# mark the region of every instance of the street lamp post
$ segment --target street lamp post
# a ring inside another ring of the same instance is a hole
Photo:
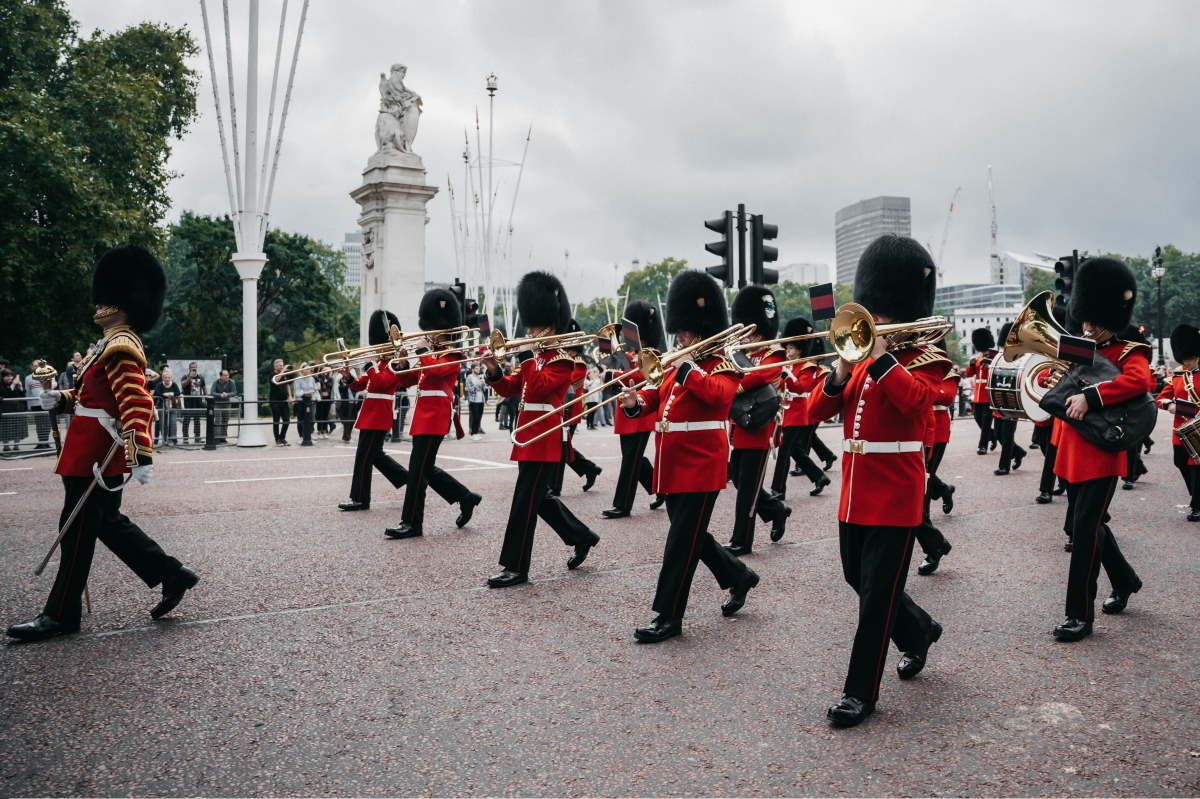
[[[1158,339],[1158,357],[1157,366],[1165,366],[1163,339],[1163,314],[1162,279],[1165,273],[1165,269],[1162,254],[1162,249],[1159,245],[1155,250],[1151,273],[1157,284],[1157,316],[1156,331]]]

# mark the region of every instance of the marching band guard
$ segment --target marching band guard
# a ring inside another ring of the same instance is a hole
[[[1145,441],[1139,441],[1136,445],[1126,451],[1126,471],[1123,476],[1122,490],[1133,490],[1138,479],[1149,472],[1142,459],[1142,451]],[[1117,335],[1126,342],[1138,342],[1150,347],[1150,343],[1137,325],[1130,324]],[[1148,389],[1153,393],[1157,391],[1157,381],[1152,378]]]
[[[578,475],[585,478],[582,490],[586,493],[594,484],[596,479],[602,472],[602,468],[586,457],[574,447],[573,440],[580,421],[576,421],[562,429],[563,453],[551,480],[550,491],[552,496],[560,496],[567,465]],[[569,385],[574,399],[569,407],[564,410],[566,420],[572,418],[583,410],[582,404],[583,386],[588,370],[587,362],[581,357],[583,350],[576,348],[562,349],[572,358],[573,366]],[[580,332],[581,328],[573,317],[566,332]]]
[[[927,576],[933,574],[939,567],[941,559],[951,551],[952,546],[938,528],[933,525],[930,514],[931,500],[941,498],[943,514],[949,514],[953,508],[955,487],[938,478],[937,472],[950,436],[950,416],[949,405],[956,399],[960,375],[952,368],[934,389],[932,400],[926,419],[924,450],[927,476],[921,524],[915,529],[914,534],[924,554],[924,559],[917,569],[918,575]],[[934,345],[945,355],[945,350],[939,345]]]
[[[896,667],[900,679],[913,679],[924,667],[930,645],[939,640],[943,629],[904,592],[913,543],[913,529],[921,522],[925,477],[923,442],[927,408],[952,365],[936,348],[926,345],[889,351],[887,336],[877,336],[870,357],[852,365],[839,358],[809,403],[814,418],[829,418],[842,411],[845,436],[838,527],[844,577],[859,596],[859,617],[842,698],[826,712],[835,727],[856,726],[874,711],[890,638],[904,654]],[[860,258],[854,282],[855,301],[866,306],[879,322],[908,322],[931,314],[937,273],[928,252],[911,238],[887,234],[871,242]]]
[[[47,391],[40,396],[43,409],[74,413],[55,471],[62,478],[65,494],[60,524],[64,524],[93,482],[97,484],[61,541],[59,570],[43,611],[33,620],[8,627],[7,636],[29,642],[79,632],[82,598],[98,539],[150,587],[161,586],[162,600],[149,612],[155,620],[172,611],[200,577],[168,554],[120,510],[126,473],[144,486],[153,476],[151,425],[154,414],[153,401],[145,386],[146,359],[139,335],[152,328],[161,314],[167,282],[159,262],[142,247],[122,246],[108,251],[98,260],[93,277],[94,321],[104,333],[80,366],[75,389]]]
[[[636,417],[644,414],[657,417],[654,492],[665,495],[669,526],[652,608],[657,615],[648,626],[635,630],[636,641],[655,644],[680,634],[691,585],[698,561],[703,561],[730,596],[722,606],[723,616],[734,616],[744,605],[749,591],[760,582],[758,575],[714,540],[707,527],[718,495],[725,486],[728,451],[727,427],[729,413],[741,376],[721,354],[704,353],[669,367],[659,387],[635,391],[627,386],[619,401],[625,414]],[[676,275],[668,290],[666,327],[681,348],[726,330],[728,320],[722,287],[703,271],[686,270]]]
[[[762,427],[751,430],[734,423],[731,443],[730,472],[736,488],[734,527],[727,549],[736,556],[749,554],[753,547],[755,516],[771,523],[770,541],[777,542],[782,538],[791,509],[777,495],[769,494],[762,487],[772,446],[776,422],[773,418]],[[774,296],[766,287],[747,285],[734,297],[731,310],[732,322],[757,325],[755,331],[745,342],[751,343],[775,338],[778,330],[777,308]],[[735,393],[743,394],[768,385],[779,385],[783,368],[750,372],[743,377]],[[750,360],[756,367],[781,362],[785,356],[781,347],[773,347],[747,351]]]
[[[373,469],[377,469],[397,489],[405,487],[408,477],[407,471],[383,450],[384,437],[391,431],[395,409],[395,394],[402,379],[388,368],[389,358],[383,357],[377,363],[368,365],[365,371],[350,384],[351,392],[367,390],[353,427],[359,431],[349,501],[338,505],[339,509],[345,511],[369,510]],[[375,310],[368,321],[368,344],[373,346],[388,343],[390,326],[400,326],[397,317],[389,311]],[[343,374],[350,375],[349,368],[343,370]]]
[[[1052,631],[1057,641],[1075,642],[1092,633],[1098,573],[1102,564],[1112,584],[1112,594],[1101,608],[1107,614],[1121,613],[1131,595],[1141,589],[1143,583],[1124,557],[1108,524],[1108,510],[1118,478],[1126,472],[1125,453],[1108,451],[1091,443],[1069,424],[1061,425],[1054,473],[1066,479],[1068,503],[1064,528],[1071,540],[1072,549],[1065,604],[1066,619]],[[1067,309],[1071,324],[1096,342],[1097,354],[1112,361],[1121,370],[1117,378],[1091,386],[1067,399],[1066,416],[1080,420],[1090,410],[1123,402],[1146,392],[1151,382],[1148,345],[1117,339],[1112,331],[1121,331],[1129,322],[1136,299],[1136,280],[1128,265],[1115,259],[1102,257],[1085,260],[1078,268]]]
[[[975,420],[980,430],[980,435],[977,453],[982,456],[988,452],[989,443],[993,450],[997,444],[993,431],[993,426],[988,387],[991,363],[997,355],[996,343],[992,333],[988,328],[978,328],[972,331],[972,344],[977,353],[969,362],[963,376],[973,378],[972,393],[972,407]]]
[[[603,518],[616,519],[630,516],[639,483],[647,493],[653,494],[653,466],[644,454],[655,420],[652,413],[631,417],[621,411],[614,415],[614,432],[619,436],[621,451],[621,465],[615,488],[612,507],[601,512]],[[636,350],[644,346],[664,353],[667,348],[659,311],[648,302],[636,300],[627,305],[623,317],[637,326],[639,344],[625,353],[630,366],[636,362]],[[642,376],[638,368],[630,368],[623,373],[623,385],[631,386],[641,382]],[[655,494],[650,507],[655,510],[663,504],[666,498]],[[618,376],[613,370],[603,376],[606,382]]]
[[[783,367],[783,395],[782,432],[772,482],[772,491],[781,500],[785,499],[789,468],[794,460],[796,468],[791,474],[803,473],[813,483],[810,496],[818,496],[831,481],[810,457],[816,425],[811,423],[808,411],[808,402],[811,391],[828,369],[814,361]],[[824,347],[818,338],[805,341],[790,342],[785,345],[786,360],[819,355]],[[814,333],[815,328],[810,321],[801,316],[787,321],[783,333],[784,338]]]
[[[1174,455],[1174,464],[1182,476],[1190,500],[1187,518],[1188,522],[1200,522],[1200,466],[1183,445],[1177,431],[1180,426],[1196,417],[1196,407],[1200,403],[1200,330],[1191,325],[1181,324],[1172,331],[1170,340],[1174,358],[1180,362],[1180,368],[1171,375],[1170,379],[1156,398],[1160,408],[1174,414],[1172,440]],[[1184,411],[1185,406],[1178,403],[1189,403],[1188,411]]]
[[[1010,474],[1010,469],[1015,470],[1019,469],[1027,453],[1015,440],[1018,420],[1002,418],[998,413],[993,412],[993,441],[999,441],[1000,455],[998,466],[994,471],[994,475],[1001,476]],[[1001,327],[999,340],[1002,347],[1007,338],[1013,323],[1007,322]]]
[[[442,354],[432,350],[418,359],[420,365],[435,367],[400,373],[398,387],[416,386],[417,392],[409,433],[412,445],[407,476],[407,484],[400,525],[385,529],[386,537],[397,539],[422,536],[426,493],[429,486],[449,504],[461,505],[455,526],[462,528],[469,522],[482,497],[468,489],[454,477],[436,465],[438,449],[449,431],[454,413],[454,392],[463,356],[459,351]],[[436,288],[425,293],[419,305],[418,325],[423,331],[441,330],[458,327],[462,324],[460,304],[454,294],[446,289]],[[407,362],[391,361],[387,368],[395,373],[407,367]],[[441,335],[431,342],[435,346],[443,343]]]
[[[517,462],[518,473],[499,563],[503,570],[487,579],[493,589],[527,583],[537,517],[545,520],[575,553],[566,564],[571,571],[583,563],[592,547],[599,543],[599,536],[574,516],[559,498],[550,496],[548,489],[553,472],[563,455],[562,439],[553,433],[527,446],[514,445],[510,457]],[[499,396],[521,396],[514,428],[562,405],[574,366],[573,358],[561,349],[547,347],[522,362],[515,373],[505,376],[494,358],[484,358],[487,380]],[[532,337],[567,331],[571,318],[570,302],[560,281],[548,272],[534,271],[522,276],[517,288],[517,310]],[[555,427],[563,420],[552,415],[521,434],[530,438]]]
[[[1066,485],[1064,480],[1055,476],[1054,468],[1057,457],[1057,448],[1062,420],[1052,416],[1044,421],[1035,423],[1034,438],[1043,454],[1044,458],[1039,484],[1039,493],[1035,500],[1038,504],[1050,504],[1053,500],[1053,496],[1062,496],[1066,491]],[[1065,308],[1061,304],[1055,303],[1052,312],[1054,318],[1065,327],[1067,323]],[[1067,551],[1070,551],[1070,541],[1068,532]]]

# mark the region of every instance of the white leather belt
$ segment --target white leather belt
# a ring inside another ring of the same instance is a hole
[[[121,437],[117,429],[115,420],[108,412],[101,408],[94,408],[77,404],[74,410],[74,415],[84,417],[95,418],[114,440],[120,441]]]
[[[524,411],[544,412],[554,410],[558,407],[545,403],[524,403],[519,410]]]
[[[785,392],[785,400],[801,399],[810,397],[811,392],[797,393],[792,392],[788,391],[789,392]]]
[[[418,397],[446,397],[448,396],[443,390],[430,390],[418,389]]]
[[[703,431],[708,430],[723,430],[726,426],[726,420],[693,421],[689,422],[672,422],[660,420],[656,425],[656,431],[662,433]]]
[[[922,451],[924,445],[922,441],[869,441],[853,439],[843,440],[843,451],[854,454],[876,454],[918,452]]]
[[[364,396],[369,399],[381,399],[390,401],[394,401],[396,395],[392,394],[375,393],[369,392]]]
[[[950,409],[948,406],[944,406],[934,405],[932,409],[936,412],[944,412],[948,414],[950,413]]]

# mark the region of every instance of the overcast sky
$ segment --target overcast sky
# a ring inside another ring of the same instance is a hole
[[[563,275],[563,250],[570,250],[568,289],[574,300],[612,292],[614,265],[678,256],[697,266],[710,264],[702,221],[741,201],[779,225],[780,262],[835,262],[833,224],[837,208],[880,193],[911,196],[913,235],[937,253],[950,197],[961,186],[944,256],[947,283],[987,280],[990,214],[986,186],[987,165],[993,165],[1001,249],[1057,255],[1074,248],[1145,254],[1162,242],[1200,250],[1197,141],[1200,137],[1200,3],[1192,2],[827,2],[670,2],[555,0],[499,2],[311,0],[271,216],[274,226],[336,242],[356,226],[358,207],[348,196],[373,150],[378,75],[396,61],[408,65],[408,86],[423,95],[424,111],[415,147],[440,193],[429,205],[427,276],[444,280],[456,270],[445,179],[462,184],[463,127],[472,126],[476,104],[486,116],[485,74],[499,75],[495,130],[496,159],[519,160],[527,125],[534,131],[514,220],[515,268],[548,267]],[[200,117],[174,153],[173,211],[228,212],[206,56],[200,53]],[[82,29],[113,30],[145,19],[188,26],[203,45],[198,0],[71,2]],[[260,63],[264,109],[282,0],[263,0]],[[234,0],[235,72],[244,74],[246,2]],[[501,198],[497,216],[506,216],[516,170],[496,169]],[[220,47],[220,2],[208,6]],[[289,49],[301,2],[289,6]],[[216,58],[223,86],[223,49]]]

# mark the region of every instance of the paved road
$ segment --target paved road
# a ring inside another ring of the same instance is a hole
[[[1033,504],[1040,454],[1008,478],[993,477],[994,458],[974,454],[971,420],[962,420],[941,472],[959,487],[956,512],[939,522],[956,547],[936,576],[909,578],[910,591],[947,629],[921,678],[901,684],[889,666],[877,714],[860,728],[835,732],[824,723],[824,709],[839,693],[853,628],[854,597],[839,575],[835,519],[837,482],[816,499],[793,477],[791,524],[783,543],[771,545],[761,524],[759,549],[748,560],[764,579],[736,620],[720,617],[722,594],[701,567],[682,638],[652,648],[633,644],[631,630],[647,620],[667,519],[641,496],[633,519],[602,521],[616,471],[617,439],[607,432],[580,432],[579,445],[606,470],[588,495],[569,472],[564,499],[604,537],[583,568],[567,573],[568,551],[544,525],[538,532],[531,585],[496,592],[481,587],[495,565],[514,474],[499,434],[480,442],[446,442],[441,463],[488,498],[466,530],[453,528],[454,511],[431,495],[423,540],[385,541],[381,528],[398,520],[401,497],[377,477],[372,511],[345,515],[333,506],[346,497],[353,451],[338,445],[164,454],[155,484],[128,489],[125,509],[171,552],[199,571],[204,580],[169,619],[153,624],[147,612],[157,598],[105,551],[99,551],[91,585],[95,609],[78,638],[0,648],[0,795],[368,795],[395,794],[594,795],[765,794],[1196,795],[1200,790],[1200,716],[1194,669],[1200,649],[1200,525],[1185,523],[1182,489],[1162,430],[1138,490],[1117,493],[1114,530],[1147,585],[1120,617],[1099,616],[1096,635],[1076,645],[1055,644],[1048,631],[1060,620],[1067,556],[1061,549],[1063,503]],[[0,607],[8,621],[36,612],[51,579],[29,576],[49,541],[62,498],[48,460],[0,463],[0,524],[8,553],[0,564]],[[724,492],[711,527],[720,540],[731,527],[732,494]]]

